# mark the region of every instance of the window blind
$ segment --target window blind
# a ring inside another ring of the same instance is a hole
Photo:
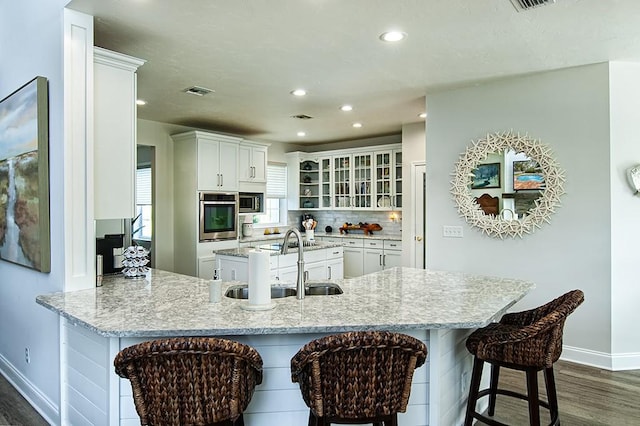
[[[151,168],[141,168],[136,170],[136,205],[152,205],[152,193]]]
[[[266,196],[269,198],[287,198],[287,169],[286,165],[274,165],[267,165],[267,177]]]

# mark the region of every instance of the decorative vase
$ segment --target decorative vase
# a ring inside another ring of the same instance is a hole
[[[253,223],[243,223],[242,226],[242,233],[244,237],[251,237],[253,234]]]

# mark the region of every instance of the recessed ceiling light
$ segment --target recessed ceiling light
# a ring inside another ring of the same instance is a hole
[[[350,105],[346,104],[341,106],[340,109],[341,110],[346,112],[354,110],[352,109],[354,108]]]
[[[425,112],[421,113],[417,116],[420,118],[424,118],[423,119],[427,117],[427,113]]]
[[[363,126],[362,123],[356,122],[357,123],[353,123],[352,126],[352,127],[357,128],[361,128]]]
[[[296,89],[290,92],[290,93],[295,96],[302,97],[300,96],[304,96],[307,94],[306,90],[302,89]]]
[[[142,106],[147,104],[147,102],[141,99],[137,99],[136,102],[137,105]]]
[[[302,137],[306,136],[306,132],[302,131],[298,131],[300,132],[297,132],[297,136]]]
[[[399,31],[389,31],[383,33],[379,36],[380,40],[387,42],[397,42],[403,40],[407,35],[406,33]]]

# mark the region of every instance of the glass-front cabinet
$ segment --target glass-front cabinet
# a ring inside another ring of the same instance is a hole
[[[393,210],[402,208],[402,153],[400,144],[377,146],[379,150],[375,151],[368,147],[311,153],[295,152],[287,154],[290,180],[288,187],[289,193],[289,209],[295,210],[302,209],[367,210]]]
[[[359,154],[337,155],[333,157],[334,195],[334,202],[333,207],[340,209],[370,209],[372,206],[372,154],[368,153],[357,153]]]
[[[332,175],[331,168],[331,157],[320,158],[320,205],[322,209],[332,208],[331,176]]]
[[[375,201],[377,209],[384,210],[400,209],[402,206],[402,154],[400,150],[378,151],[375,154]]]

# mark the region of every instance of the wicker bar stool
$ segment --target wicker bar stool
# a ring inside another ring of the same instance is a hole
[[[414,370],[424,364],[427,354],[427,346],[413,337],[397,333],[371,331],[373,332],[352,332],[328,336],[312,341],[301,348],[291,361],[292,381],[299,383],[303,399],[310,409],[308,425],[312,426],[329,425],[333,423],[361,424],[370,423],[377,425],[397,425],[397,413],[406,411]]]
[[[141,419],[141,425],[175,426],[182,425],[215,425],[236,426],[244,424],[242,414],[251,400],[255,387],[262,382],[262,359],[256,350],[246,345],[229,340],[205,337],[185,337],[162,339],[145,342],[126,348],[119,352],[114,361],[115,370],[118,375],[130,380],[136,409]]]
[[[579,290],[573,290],[538,308],[516,313],[510,313],[503,316],[499,323],[493,323],[472,333],[466,341],[466,347],[474,357],[473,370],[464,426],[470,426],[474,418],[490,425],[506,425],[491,418],[494,414],[497,394],[514,397],[528,401],[530,425],[540,425],[540,406],[549,410],[551,420],[550,425],[560,425],[553,365],[559,358],[562,350],[563,327],[566,319],[584,300],[584,293]],[[525,371],[527,386],[527,394],[497,388],[498,384],[500,367]],[[479,390],[484,361],[492,365],[489,389]],[[537,375],[543,369],[548,401],[541,400],[538,394],[538,384]],[[477,399],[489,395],[488,417],[476,412]]]

